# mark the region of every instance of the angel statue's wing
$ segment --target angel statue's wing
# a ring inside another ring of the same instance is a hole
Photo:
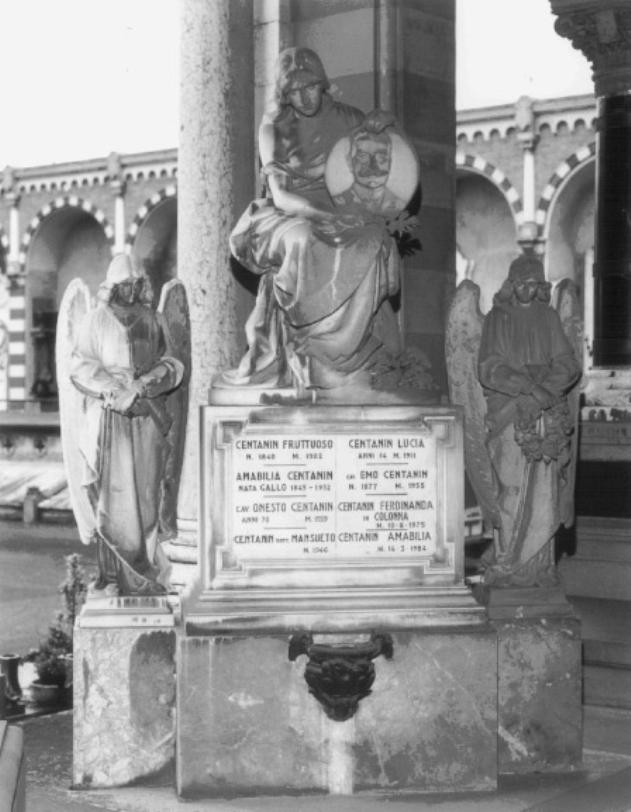
[[[82,279],[76,277],[68,285],[61,300],[57,324],[56,349],[56,359],[62,450],[70,500],[81,539],[86,545],[91,541],[95,530],[94,513],[89,502],[87,492],[82,484],[85,467],[78,442],[78,427],[85,418],[82,414],[83,396],[73,385],[70,378],[70,365],[76,337],[81,322],[91,308],[91,299],[88,287]]]
[[[464,428],[464,442],[465,464],[468,477],[479,503],[484,519],[494,527],[500,526],[497,505],[497,488],[485,442],[485,424],[486,404],[482,388],[477,375],[478,356],[484,318],[479,308],[480,288],[469,280],[463,280],[457,288],[447,316],[445,350],[450,399],[453,404],[463,406],[465,415]]]
[[[157,312],[161,315],[167,343],[167,354],[180,360],[184,366],[184,375],[181,385],[167,396],[167,408],[172,419],[169,437],[170,452],[166,464],[160,520],[163,538],[174,538],[177,534],[177,498],[183,460],[189,396],[189,385],[191,369],[191,340],[190,317],[186,292],[184,284],[176,279],[172,279],[163,285]]]
[[[578,363],[582,368],[583,354],[583,319],[576,285],[571,279],[562,279],[555,289],[555,306],[561,321],[564,332],[572,347]],[[560,491],[559,498],[561,522],[564,526],[569,527],[574,523],[574,487],[578,454],[579,414],[580,387],[577,382],[568,393],[567,398],[574,429],[571,440],[571,458],[566,473],[565,480],[560,483]]]

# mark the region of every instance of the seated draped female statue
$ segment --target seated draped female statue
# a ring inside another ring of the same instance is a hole
[[[290,388],[294,391],[370,388],[371,371],[384,353],[396,356],[402,350],[398,323],[390,301],[399,289],[400,259],[387,223],[399,217],[418,186],[418,163],[413,150],[397,129],[392,114],[377,110],[365,116],[361,111],[331,98],[328,79],[318,55],[307,48],[289,48],[280,54],[277,66],[275,110],[263,119],[259,133],[259,149],[267,196],[250,204],[231,234],[231,252],[242,265],[261,277],[256,304],[245,326],[248,348],[238,367],[220,374],[213,384],[217,388],[248,387],[264,389]]]

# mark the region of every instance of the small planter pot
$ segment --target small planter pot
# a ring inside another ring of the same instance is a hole
[[[0,673],[5,677],[5,698],[11,702],[16,703],[21,701],[22,697],[22,692],[19,684],[18,675],[18,670],[20,662],[20,656],[16,654],[11,653],[0,655]]]
[[[63,688],[57,685],[38,682],[39,681],[33,681],[30,686],[30,692],[32,701],[36,704],[43,707],[47,707],[58,704],[61,700],[63,696]]]

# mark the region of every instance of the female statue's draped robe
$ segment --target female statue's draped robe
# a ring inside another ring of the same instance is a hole
[[[487,445],[499,488],[498,506],[501,520],[499,542],[495,550],[495,559],[484,578],[487,583],[506,582],[524,586],[543,585],[555,578],[552,540],[560,524],[571,524],[572,495],[564,487],[566,469],[570,460],[570,432],[572,424],[565,395],[580,375],[580,367],[563,329],[557,312],[549,305],[536,301],[527,305],[496,303],[485,319],[479,354],[479,377],[487,399]],[[535,384],[541,384],[559,399],[551,409],[541,411],[530,393]]]
[[[399,290],[399,261],[396,247],[380,218],[350,216],[342,222],[343,210],[336,210],[324,184],[324,164],[333,144],[364,120],[363,114],[355,108],[333,101],[325,92],[319,112],[313,117],[298,116],[289,105],[274,122],[275,160],[263,168],[264,173],[284,175],[288,190],[300,195],[316,207],[339,215],[333,224],[288,215],[275,207],[271,198],[256,199],[242,215],[231,236],[232,253],[247,269],[262,276],[255,307],[246,325],[248,350],[237,369],[223,373],[223,385],[282,386],[292,384],[331,388],[350,382],[355,374],[367,369],[379,349],[385,345],[392,353],[400,350],[398,326],[388,298]]]
[[[152,594],[165,591],[169,563],[158,542],[174,535],[174,529],[165,525],[161,511],[166,460],[170,450],[167,435],[171,423],[163,394],[179,384],[183,374],[182,362],[166,356],[165,336],[156,313],[145,305],[116,306],[102,303],[89,313],[80,328],[71,366],[72,382],[85,396],[81,423],[77,427],[80,448],[85,464],[84,484],[93,509],[100,573],[109,581],[117,583],[122,594]],[[129,417],[106,407],[108,395],[127,386],[142,375],[145,382],[145,396],[136,400]]]

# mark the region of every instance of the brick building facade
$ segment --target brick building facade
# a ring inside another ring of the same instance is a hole
[[[482,288],[482,310],[488,309],[493,295],[505,277],[511,259],[523,248],[531,248],[542,256],[548,279],[553,283],[568,277],[576,282],[585,307],[586,346],[586,367],[590,362],[593,314],[591,270],[594,236],[594,197],[596,101],[592,95],[538,101],[522,97],[515,104],[461,111],[457,118],[456,191],[458,264],[459,278],[473,278]]]
[[[59,300],[69,280],[82,275],[95,293],[113,251],[127,250],[150,275],[156,287],[175,274],[177,235],[177,150],[117,156],[78,162],[4,171],[0,196],[0,321],[4,326],[4,363],[0,370],[0,409],[56,408],[52,339]],[[456,188],[457,269],[459,278],[469,277],[481,285],[484,310],[521,244],[532,244],[543,256],[550,281],[570,276],[578,283],[586,306],[587,349],[589,353],[591,292],[585,271],[593,257],[595,101],[592,95],[540,101],[520,99],[516,104],[462,111],[457,115]]]
[[[142,154],[124,155],[112,154],[107,158],[21,169],[5,168],[0,191],[0,404],[0,410],[56,409],[56,390],[54,362],[54,339],[57,310],[65,287],[73,277],[82,276],[94,294],[103,277],[113,252],[128,251],[146,271],[157,290],[166,279],[175,275],[177,210],[176,195],[177,153],[172,149]]]

